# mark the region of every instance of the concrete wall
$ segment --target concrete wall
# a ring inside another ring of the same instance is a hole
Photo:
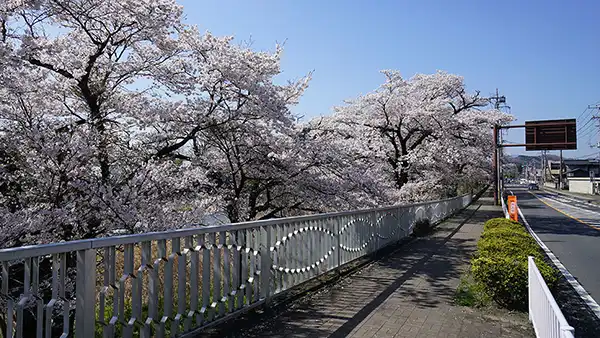
[[[569,177],[568,179],[569,187],[569,191],[571,192],[588,194],[592,194],[592,184],[589,177],[580,177],[582,178]]]

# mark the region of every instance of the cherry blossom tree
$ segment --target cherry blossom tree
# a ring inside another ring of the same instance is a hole
[[[182,185],[165,185],[168,171],[184,171],[174,163],[157,163],[150,161],[146,148],[131,135],[140,125],[139,114],[153,114],[152,108],[167,106],[146,93],[159,86],[151,84],[143,91],[128,88],[140,80],[159,82],[167,78],[178,79],[181,57],[186,53],[185,44],[173,35],[184,30],[180,22],[181,8],[170,1],[49,1],[11,1],[0,5],[1,31],[0,63],[4,66],[0,72],[3,93],[0,105],[3,137],[10,140],[4,153],[13,155],[11,161],[17,170],[3,172],[3,179],[11,185],[12,206],[19,205],[17,209],[3,216],[3,228],[14,230],[15,245],[31,242],[97,237],[116,228],[132,231],[137,227],[156,226],[166,220],[168,208],[177,207],[168,204],[149,213],[148,205],[182,192]],[[184,198],[197,193],[185,188]],[[191,180],[202,181],[201,177],[188,176]],[[166,192],[165,187],[176,187]]]
[[[485,109],[489,102],[477,93],[467,93],[462,77],[442,72],[429,75],[419,74],[407,81],[396,71],[382,71],[386,78],[385,83],[374,92],[361,96],[336,109],[333,115],[312,123],[319,129],[338,134],[337,142],[343,144],[341,148],[358,161],[371,163],[370,170],[374,176],[379,176],[388,190],[388,196],[394,196],[387,203],[400,200],[411,201],[442,197],[456,193],[458,183],[468,177],[484,181],[490,154],[491,126],[510,121],[510,116],[495,110]]]
[[[281,86],[273,84],[273,77],[280,73],[279,64],[282,49],[278,47],[274,53],[258,52],[233,44],[231,37],[218,38],[181,23],[182,8],[172,0],[116,1],[94,0],[33,0],[3,2],[0,6],[0,135],[3,140],[0,152],[2,159],[0,199],[2,234],[7,246],[102,236],[117,230],[134,232],[176,227],[198,222],[202,215],[229,207],[231,194],[214,177],[225,176],[220,162],[229,149],[223,146],[224,141],[240,136],[247,145],[271,133],[270,128],[280,125],[280,134],[284,135],[295,127],[287,105],[295,103],[307,86],[308,77]],[[266,162],[268,153],[259,152],[260,161]],[[257,212],[244,210],[249,219]]]

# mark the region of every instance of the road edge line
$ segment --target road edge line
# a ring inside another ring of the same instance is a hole
[[[545,252],[548,257],[562,274],[569,283],[575,290],[579,295],[584,302],[596,316],[600,320],[600,306],[589,294],[574,277],[558,259],[533,230],[526,219],[524,215],[519,207],[517,207],[518,212],[526,227],[528,231],[540,246]]]
[[[573,200],[573,201],[581,203],[588,204],[592,206],[600,206],[599,204],[593,202],[593,200],[585,199],[584,196],[575,196],[556,191],[545,189],[539,189],[548,193],[563,197],[569,199]]]
[[[594,230],[600,231],[600,226],[593,225],[574,216],[562,210],[561,210],[545,201],[541,197],[534,193],[528,192],[535,197],[542,203],[548,207],[580,223],[585,225]],[[600,215],[600,212],[592,211],[588,210],[572,205],[556,200],[551,199],[555,202],[566,206],[577,209],[582,211]]]
[[[565,205],[569,207],[573,208],[586,212],[595,214],[600,215],[600,210],[597,211],[591,210],[586,209],[579,206],[569,204],[565,202],[558,200],[550,198],[551,199],[555,202],[561,204]],[[541,201],[547,205],[550,206],[550,205],[541,199],[537,194],[530,192],[532,194]],[[582,201],[578,201],[574,200],[570,200],[577,203],[582,203]],[[552,208],[556,210],[557,209],[551,206]],[[571,216],[570,216],[568,217],[575,218]],[[592,206],[596,206],[598,205],[594,205]]]

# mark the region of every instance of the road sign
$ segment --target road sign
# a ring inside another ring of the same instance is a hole
[[[525,127],[526,151],[552,150],[560,150],[577,149],[576,123],[576,119],[566,119],[562,120],[552,120],[528,121],[525,123]]]
[[[517,197],[513,195],[509,195],[507,200],[508,202],[508,210],[510,218],[510,219],[518,222],[518,214]]]

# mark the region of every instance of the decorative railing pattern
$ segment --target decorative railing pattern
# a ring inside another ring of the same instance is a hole
[[[138,337],[163,337],[198,331],[214,323],[262,304],[282,292],[395,242],[409,235],[417,220],[426,219],[435,224],[471,203],[470,194],[445,200],[375,209],[324,214],[215,226],[189,228],[164,232],[121,236],[0,250],[1,277],[0,326],[5,337]]]

